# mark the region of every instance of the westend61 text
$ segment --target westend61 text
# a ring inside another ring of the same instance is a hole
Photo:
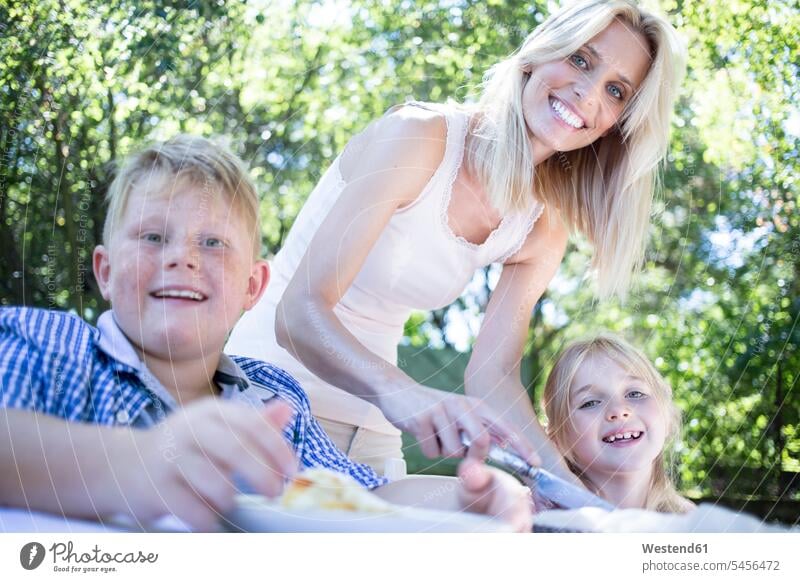
[[[643,553],[647,554],[652,553],[660,553],[683,554],[687,553],[691,554],[708,553],[707,544],[693,543],[695,544],[679,545],[673,545],[669,544],[665,545],[646,544],[642,544]]]
[[[158,553],[151,553],[145,554],[141,551],[135,552],[124,552],[110,553],[104,552],[96,545],[88,552],[77,553],[73,551],[73,543],[70,541],[66,544],[58,542],[53,544],[50,548],[53,558],[54,564],[58,560],[69,563],[95,563],[102,564],[115,563],[119,564],[128,563],[155,563],[158,559]]]

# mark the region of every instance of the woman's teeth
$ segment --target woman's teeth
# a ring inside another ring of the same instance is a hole
[[[609,436],[602,439],[603,441],[608,443],[612,443],[618,440],[634,440],[639,438],[643,434],[639,431],[632,432],[627,432]]]
[[[584,127],[583,121],[570,111],[558,100],[551,98],[550,103],[552,108],[560,118],[568,124],[576,129],[580,129]]]

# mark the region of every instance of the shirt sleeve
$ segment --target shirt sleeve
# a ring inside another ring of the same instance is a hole
[[[309,411],[305,428],[304,446],[300,457],[303,467],[325,467],[340,472],[348,474],[365,487],[372,489],[386,484],[390,481],[386,477],[381,477],[368,465],[354,462],[337,447]]]
[[[295,412],[294,421],[289,423],[284,432],[284,436],[292,445],[302,466],[306,468],[322,467],[349,475],[362,485],[371,489],[389,483],[388,479],[381,477],[368,465],[357,463],[348,458],[333,442],[311,413],[306,393],[293,377],[283,370],[270,364],[242,358],[234,358],[245,373],[257,382],[266,383],[276,390],[278,397],[290,404]]]
[[[86,324],[80,320],[67,314],[27,308],[0,308],[0,408],[15,408],[68,417],[69,404],[87,382],[87,366],[75,353],[86,347],[87,339]]]

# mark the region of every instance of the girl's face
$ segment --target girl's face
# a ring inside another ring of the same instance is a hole
[[[569,455],[594,483],[601,485],[606,478],[621,473],[631,473],[651,470],[653,461],[664,448],[667,431],[667,423],[665,414],[650,386],[605,355],[595,354],[587,358],[580,366],[570,387],[569,417],[566,428],[566,443]]]
[[[569,151],[579,149],[592,143],[612,129],[619,119],[623,111],[646,76],[650,63],[648,44],[645,38],[622,21],[616,20],[567,59],[546,63],[535,68],[524,88],[522,97],[524,116],[536,159],[541,161],[556,151]]]

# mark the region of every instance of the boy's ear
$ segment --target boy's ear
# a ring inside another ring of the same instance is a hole
[[[95,278],[102,296],[106,301],[110,301],[110,258],[108,250],[102,245],[97,245],[93,252],[93,269]]]
[[[258,260],[253,263],[248,284],[246,301],[244,307],[245,311],[251,309],[259,300],[267,288],[270,277],[270,270],[267,261],[263,260]]]

